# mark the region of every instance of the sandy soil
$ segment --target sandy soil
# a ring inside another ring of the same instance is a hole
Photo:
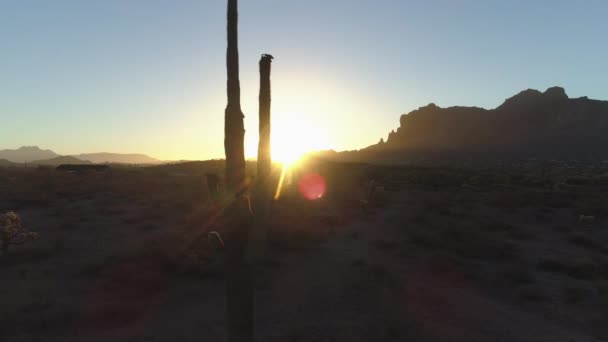
[[[259,341],[601,341],[608,337],[605,298],[600,289],[606,278],[603,269],[607,252],[599,247],[571,243],[573,234],[581,233],[606,242],[605,220],[586,225],[579,224],[572,208],[487,205],[509,196],[500,191],[436,190],[407,185],[390,193],[386,202],[367,214],[360,213],[343,220],[327,220],[330,207],[320,202],[318,208],[327,233],[321,241],[301,248],[271,248],[265,261],[256,266],[256,328]],[[16,249],[0,265],[2,274],[0,318],[3,326],[0,337],[4,341],[224,341],[224,286],[221,273],[177,273],[158,250],[176,245],[165,235],[167,230],[189,236],[198,226],[158,214],[164,206],[108,192],[89,197],[72,199],[58,206],[24,206],[19,212],[45,239]],[[596,267],[589,274],[546,264],[553,258],[564,262],[586,258]],[[482,236],[482,245],[497,246],[484,249],[468,240]],[[485,233],[467,236],[469,226]],[[313,230],[313,225],[300,228]]]

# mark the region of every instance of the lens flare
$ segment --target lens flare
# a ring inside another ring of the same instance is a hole
[[[319,199],[323,197],[326,191],[326,182],[324,177],[318,174],[314,173],[310,173],[302,177],[298,184],[299,191],[303,197],[309,200],[315,200]]]

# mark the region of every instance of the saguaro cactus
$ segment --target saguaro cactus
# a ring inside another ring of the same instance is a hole
[[[245,132],[240,97],[239,63],[238,40],[238,0],[228,0],[228,8],[227,17],[228,21],[227,30],[228,37],[227,58],[227,95],[228,103],[225,112],[225,138],[224,143],[226,158],[226,180],[228,188],[235,193],[241,191],[244,186],[245,174],[244,141],[244,136]]]
[[[272,56],[268,54],[263,54],[259,63],[260,73],[259,113],[259,135],[258,156],[257,160],[258,166],[258,177],[261,182],[264,182],[267,178],[271,171],[271,149],[270,145],[271,129],[271,118],[270,114],[271,106],[271,84],[270,79]]]
[[[253,279],[252,268],[245,258],[245,250],[249,234],[249,224],[244,217],[250,213],[244,213],[242,204],[243,200],[242,193],[245,189],[244,126],[240,100],[239,64],[238,43],[238,0],[228,0],[227,21],[227,36],[228,40],[227,55],[227,92],[228,102],[225,112],[225,129],[226,183],[229,195],[233,200],[229,213],[234,220],[234,227],[229,227],[229,238],[226,245],[226,291],[227,325],[228,341],[233,342],[253,342],[254,336],[253,314],[254,310],[253,293]]]
[[[267,221],[272,199],[272,191],[270,181],[270,177],[272,164],[270,143],[271,129],[271,116],[270,112],[271,104],[271,90],[270,81],[271,63],[274,56],[263,54],[259,63],[260,67],[259,119],[259,139],[257,165],[258,171],[255,192],[255,204],[256,210],[253,227],[250,233],[246,253],[246,257],[248,261],[252,262],[260,258],[263,254],[267,245]]]

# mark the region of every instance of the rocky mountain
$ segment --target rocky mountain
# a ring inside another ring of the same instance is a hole
[[[17,163],[24,163],[39,160],[49,159],[61,156],[50,150],[43,150],[36,146],[24,146],[17,149],[10,149],[0,150],[0,159],[5,159],[12,162]]]
[[[85,164],[91,164],[91,162],[89,161],[80,160],[80,159],[70,156],[62,156],[58,157],[49,159],[33,161],[29,164],[37,165],[41,165],[56,166],[63,164],[70,164],[74,165]]]
[[[474,158],[479,159],[524,159],[528,158],[553,159],[608,160],[608,101],[592,100],[586,97],[576,98],[569,98],[563,88],[553,86],[544,92],[528,89],[504,101],[502,105],[490,110],[476,107],[457,107],[441,108],[433,103],[401,116],[398,129],[391,132],[386,142],[382,140],[377,144],[358,151],[340,153],[338,159],[357,161],[381,161],[408,162],[426,159]]]
[[[32,163],[48,165],[63,164],[105,163],[138,164],[156,164],[163,163],[163,161],[141,154],[98,153],[82,154],[74,156],[63,156],[50,150],[43,150],[36,146],[24,146],[17,149],[11,150],[12,149],[0,150],[0,158],[15,163]]]
[[[92,153],[88,154],[84,154],[76,155],[77,159],[85,160],[89,161],[93,163],[110,163],[133,164],[157,164],[162,163],[162,161],[148,156],[143,154],[128,154],[106,153]]]

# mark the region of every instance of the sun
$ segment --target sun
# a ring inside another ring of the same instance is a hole
[[[326,127],[320,124],[293,118],[305,117],[302,115],[280,115],[281,119],[273,120],[271,128],[271,155],[273,162],[282,163],[285,168],[294,165],[305,154],[309,152],[330,149],[331,144],[328,138]],[[256,137],[246,142],[246,156],[249,158],[256,158],[258,142]]]
[[[305,153],[317,150],[329,149],[329,144],[326,135],[322,127],[316,127],[308,123],[295,123],[293,122],[276,125],[272,127],[271,140],[271,151],[273,160],[282,163],[286,166],[294,165]]]

